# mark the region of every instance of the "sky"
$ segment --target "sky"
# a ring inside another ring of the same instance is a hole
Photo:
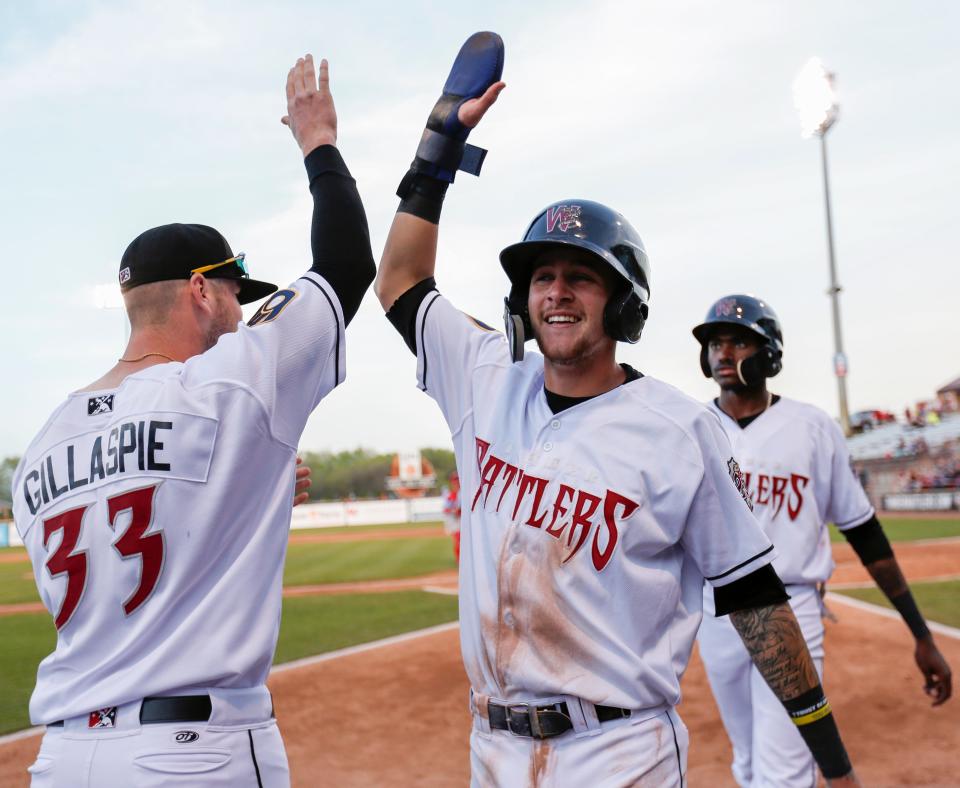
[[[739,291],[767,299],[780,316],[785,338],[784,368],[770,389],[838,414],[819,142],[802,139],[791,95],[791,81],[809,56],[818,55],[836,75],[841,118],[827,136],[851,412],[874,407],[902,411],[960,373],[956,321],[960,277],[956,186],[960,162],[960,50],[955,45],[960,6],[947,2],[572,2],[396,3],[374,2],[181,2],[38,0],[0,3],[1,263],[6,281],[8,326],[0,341],[7,377],[0,391],[0,456],[19,455],[65,395],[101,376],[124,350],[123,312],[96,307],[96,287],[115,283],[119,260],[128,242],[147,227],[177,221],[213,224],[246,259],[254,277],[286,284],[309,267],[310,200],[299,151],[280,118],[284,114],[286,70],[305,52],[328,58],[339,121],[339,147],[356,178],[378,258],[398,200],[394,194],[460,44],[473,30],[494,29],[506,40],[505,91],[469,141],[490,149],[481,178],[460,174],[445,202],[437,270],[438,288],[462,310],[498,326],[507,283],[497,258],[547,203],[568,198],[595,199],[622,211],[643,237],[652,266],[650,318],[638,345],[620,346],[618,358],[705,401],[716,391],[698,368],[698,346],[689,332],[718,297]],[[439,410],[415,385],[415,362],[370,291],[348,332],[347,381],[320,404],[307,425],[300,447],[311,452],[365,447],[379,452],[451,444]]]

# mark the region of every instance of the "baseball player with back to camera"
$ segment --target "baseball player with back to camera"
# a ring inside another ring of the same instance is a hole
[[[738,458],[757,518],[778,551],[773,564],[791,596],[790,601],[820,675],[823,671],[824,635],[819,585],[826,582],[834,568],[826,522],[835,522],[879,587],[899,611],[916,639],[915,657],[935,706],[943,703],[951,696],[951,673],[917,607],[880,524],[850,464],[850,456],[840,427],[821,409],[768,392],[767,379],[781,371],[783,338],[780,322],[770,305],[757,297],[739,294],[718,299],[710,308],[704,321],[692,330],[701,347],[700,365],[704,375],[718,382],[721,394],[708,405],[717,414]],[[752,664],[748,653],[728,619],[713,617],[713,595],[704,588],[704,618],[698,638],[708,677],[733,747],[733,774],[740,786],[813,786],[816,782],[815,766],[797,730]]]
[[[321,61],[319,89],[311,56],[299,59],[287,77],[287,123],[302,151],[313,197],[312,268],[285,289],[249,278],[245,261],[213,227],[176,223],[147,230],[129,245],[120,264],[120,281],[131,326],[130,341],[120,362],[95,383],[66,397],[28,448],[14,476],[14,515],[32,562],[41,599],[56,620],[56,650],[42,661],[30,705],[31,722],[48,727],[32,772],[34,786],[289,786],[288,764],[265,682],[273,657],[279,628],[283,563],[288,537],[296,446],[311,410],[344,378],[344,333],[375,273],[363,207],[354,182],[335,145],[337,125],[325,61]],[[247,326],[241,323],[241,305],[268,296]]]
[[[819,718],[802,730],[824,772],[837,786],[857,783],[782,584],[771,566],[774,549],[749,510],[725,435],[706,408],[667,385],[615,361],[616,343],[638,341],[648,309],[650,268],[641,240],[623,216],[595,202],[571,199],[552,205],[535,217],[522,241],[503,250],[500,260],[510,282],[506,337],[459,311],[439,293],[433,276],[443,195],[458,168],[477,173],[484,153],[464,141],[502,89],[503,43],[494,33],[478,33],[464,44],[429,119],[413,164],[399,187],[401,202],[383,253],[375,289],[387,316],[417,357],[417,384],[438,403],[452,434],[463,494],[460,582],[460,644],[472,691],[471,771],[473,785],[680,786],[684,784],[688,733],[674,709],[700,618],[703,578],[712,582],[718,610],[728,613],[774,691],[792,713]],[[533,335],[542,354],[524,354],[524,340]]]

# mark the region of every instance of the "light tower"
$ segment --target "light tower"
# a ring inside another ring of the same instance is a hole
[[[821,143],[822,163],[826,217],[830,286],[827,292],[831,298],[835,352],[834,357],[834,367],[838,388],[840,424],[846,436],[850,434],[849,412],[846,387],[847,359],[843,349],[839,296],[841,289],[838,283],[834,248],[826,140],[826,133],[838,119],[839,107],[834,87],[834,74],[828,72],[820,60],[814,57],[807,62],[798,74],[793,83],[794,104],[799,114],[804,138],[819,136]]]

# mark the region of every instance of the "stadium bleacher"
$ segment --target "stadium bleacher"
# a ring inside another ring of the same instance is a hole
[[[883,425],[848,438],[848,445],[853,460],[862,460],[910,455],[910,449],[918,439],[922,438],[929,450],[934,450],[951,440],[960,439],[960,414],[944,414],[939,423],[919,427],[897,423]],[[904,445],[908,451],[903,453]]]

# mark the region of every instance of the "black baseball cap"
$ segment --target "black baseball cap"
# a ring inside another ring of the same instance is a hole
[[[123,292],[144,284],[161,281],[187,279],[195,272],[209,278],[226,278],[235,279],[240,283],[239,302],[245,304],[264,298],[279,289],[273,284],[251,279],[246,269],[244,253],[235,256],[226,240],[216,229],[205,225],[175,223],[152,228],[142,233],[129,244],[122,257],[119,272],[119,283]]]

